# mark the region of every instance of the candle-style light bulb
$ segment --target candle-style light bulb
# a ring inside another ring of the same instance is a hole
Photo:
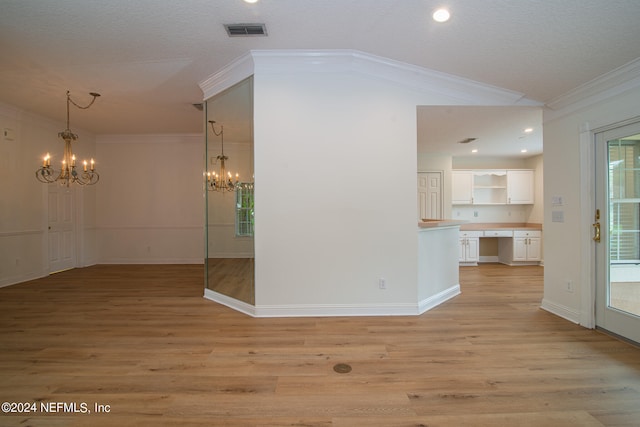
[[[87,172],[87,162],[85,159],[83,162],[83,168],[84,172]]]

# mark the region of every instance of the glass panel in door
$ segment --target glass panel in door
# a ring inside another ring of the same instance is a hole
[[[596,142],[597,162],[596,169],[597,181],[596,188],[597,208],[594,226],[597,240],[598,232],[600,239],[596,247],[596,264],[597,278],[596,301],[596,322],[597,326],[636,342],[640,342],[640,123],[614,129],[597,135]]]

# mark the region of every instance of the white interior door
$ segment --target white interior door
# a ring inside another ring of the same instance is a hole
[[[596,279],[596,326],[636,342],[640,342],[640,122],[609,130],[596,134],[596,212],[594,212],[594,228]]]
[[[419,206],[418,219],[442,219],[443,215],[442,206],[442,172],[420,172],[418,175],[418,202]]]
[[[75,194],[72,188],[60,186],[57,184],[48,184],[48,244],[49,266],[49,273],[53,273],[75,267],[76,240],[75,225]]]

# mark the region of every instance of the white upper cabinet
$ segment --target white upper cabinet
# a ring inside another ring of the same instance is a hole
[[[452,170],[452,204],[465,205],[463,204],[486,205],[527,204],[534,204],[534,170]]]
[[[534,204],[534,174],[533,170],[509,170],[507,173],[507,204]]]
[[[452,204],[473,204],[473,173],[469,170],[454,170],[452,173]]]

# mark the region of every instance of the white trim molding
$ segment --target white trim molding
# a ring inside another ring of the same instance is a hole
[[[204,298],[218,303],[226,306],[230,308],[248,315],[253,317],[257,317],[255,307],[252,305],[227,296],[223,294],[205,288],[204,294]]]
[[[253,317],[344,317],[367,316],[413,316],[420,315],[436,307],[446,301],[460,294],[460,285],[456,285],[424,300],[419,302],[419,304],[409,303],[383,304],[302,304],[280,305],[258,305],[254,306],[205,288],[204,298],[219,303]]]
[[[563,305],[544,299],[542,300],[541,309],[542,309],[572,322],[580,325],[580,313],[579,311]]]
[[[552,120],[569,114],[625,92],[632,88],[640,86],[640,57],[587,83],[552,100],[546,104],[548,109],[545,115],[545,120]]]
[[[461,289],[459,284],[451,287],[419,302],[419,314],[422,314],[455,297],[456,296],[461,294]]]
[[[460,103],[469,104],[483,104],[531,106],[542,106],[543,104],[526,98],[523,93],[512,91],[456,76],[370,54],[355,50],[342,49],[330,50],[252,50],[204,80],[199,84],[205,100],[236,84],[254,74],[310,72],[352,72],[389,81],[408,88],[440,94],[457,99]]]

